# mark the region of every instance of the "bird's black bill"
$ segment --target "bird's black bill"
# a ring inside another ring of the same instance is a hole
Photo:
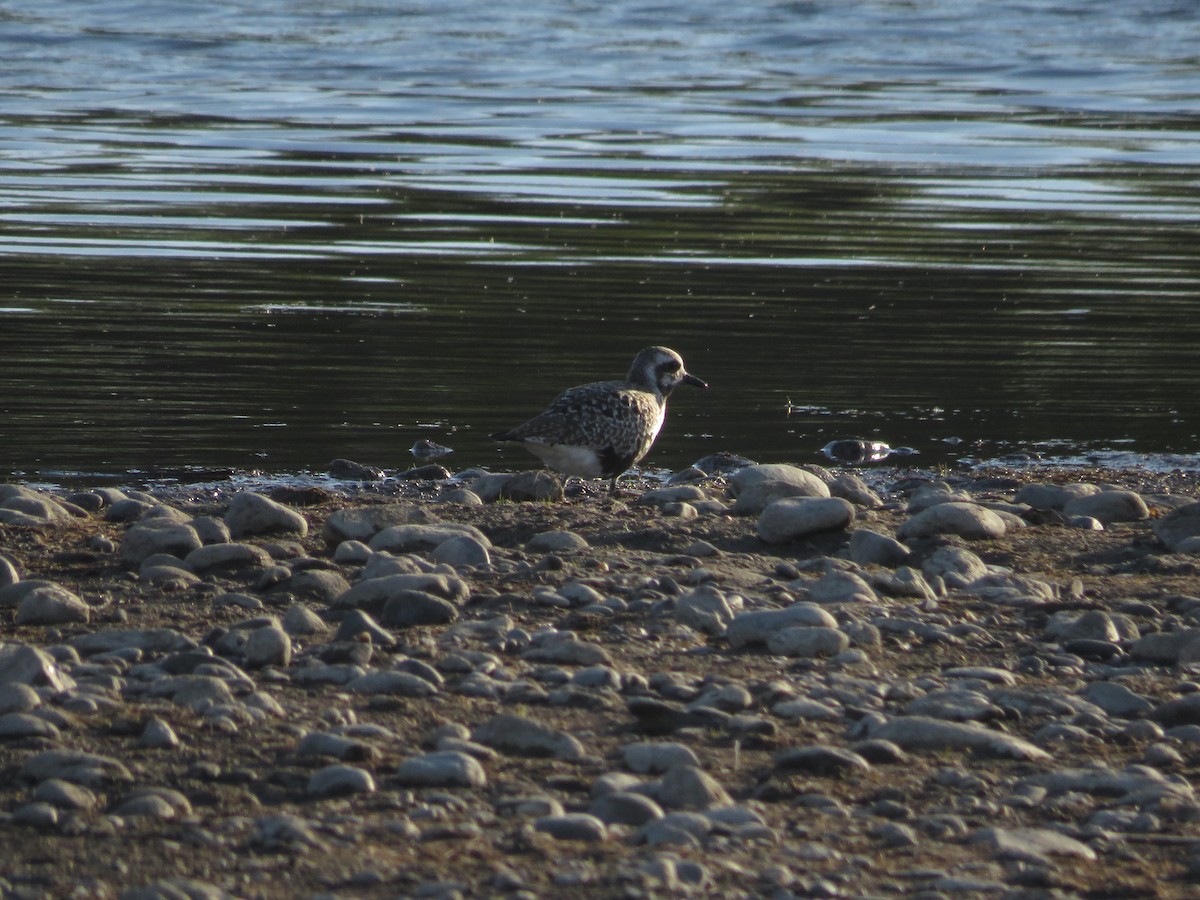
[[[701,388],[708,389],[708,383],[691,374],[685,374],[681,380],[681,383],[686,383]]]

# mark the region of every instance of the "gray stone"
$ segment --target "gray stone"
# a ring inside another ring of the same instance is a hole
[[[233,496],[224,519],[232,537],[236,539],[254,535],[285,533],[305,536],[308,532],[308,524],[304,516],[282,504],[250,491],[243,491]]]
[[[704,633],[716,636],[723,635],[734,616],[734,610],[725,594],[715,586],[706,584],[679,599],[676,605],[675,615],[679,621]],[[738,597],[738,608],[742,605]]]
[[[388,601],[409,591],[419,591],[435,595],[451,601],[461,601],[467,598],[469,591],[467,583],[457,576],[432,573],[420,574],[397,574],[361,581],[333,600],[333,608],[362,608],[374,613],[383,609]]]
[[[606,650],[598,644],[580,640],[571,636],[565,636],[555,639],[547,640],[522,653],[522,658],[529,661],[570,665],[590,666],[599,664],[612,665],[612,659]]]
[[[979,578],[964,587],[964,590],[990,603],[1001,605],[1035,605],[1053,602],[1058,598],[1053,586],[1041,580],[1030,576],[1005,572],[993,572]]]
[[[485,770],[476,758],[466,753],[452,750],[443,750],[405,759],[398,768],[395,776],[399,782],[408,785],[430,787],[484,787],[487,782]]]
[[[1050,856],[1068,856],[1088,860],[1096,860],[1096,853],[1085,844],[1058,831],[1040,828],[1010,828],[989,827],[980,830],[970,837],[972,842],[990,847],[998,857],[1040,864],[1044,864]]]
[[[1155,535],[1168,549],[1173,551],[1190,538],[1200,536],[1200,503],[1192,503],[1173,510],[1164,517],[1154,520],[1151,524],[1151,528]]]
[[[302,569],[292,573],[290,577],[269,588],[272,594],[285,592],[293,597],[318,600],[325,603],[331,602],[336,598],[350,589],[350,585],[341,574],[325,569]]]
[[[269,553],[260,547],[250,544],[233,542],[209,544],[192,551],[184,558],[184,563],[188,569],[196,573],[201,573],[224,569],[232,569],[251,566],[262,567],[272,565],[273,561]]]
[[[0,741],[36,738],[54,741],[59,737],[59,729],[49,721],[31,713],[23,712],[10,712],[0,716]]]
[[[89,607],[81,598],[61,587],[54,585],[35,588],[22,599],[18,607],[15,620],[17,625],[53,625],[88,622],[90,617]]]
[[[563,840],[594,842],[602,841],[607,838],[607,829],[605,823],[595,816],[583,813],[571,813],[562,815],[540,817],[534,821],[533,826],[536,831],[547,834],[556,839]]]
[[[37,753],[25,760],[20,768],[20,776],[25,779],[38,782],[50,779],[56,779],[81,785],[90,788],[106,787],[118,782],[131,782],[133,777],[127,768],[117,760],[110,757],[74,750],[51,749]]]
[[[959,688],[952,688],[947,690],[934,691],[922,697],[915,698],[904,706],[904,715],[915,716],[925,716],[948,721],[967,721],[997,718],[1002,711],[986,697],[976,691]]]
[[[807,589],[810,601],[821,604],[858,603],[876,603],[879,598],[869,583],[860,576],[852,572],[836,570],[828,573],[813,583],[802,583]]]
[[[16,584],[20,579],[19,572],[12,561],[2,554],[0,554],[0,587]]]
[[[516,502],[559,502],[564,496],[562,482],[549,472],[542,470],[527,470],[512,475],[500,485],[500,499]],[[481,492],[480,497],[486,500]]]
[[[558,553],[578,551],[588,549],[589,545],[586,539],[571,531],[550,531],[537,534],[526,543],[526,550],[532,553]]]
[[[829,498],[829,488],[814,476],[811,482],[800,482],[781,480],[773,480],[761,481],[750,484],[739,491],[736,500],[729,511],[732,515],[748,516],[761,514],[771,503],[788,498]],[[820,489],[814,486],[820,484]]]
[[[621,749],[621,753],[627,767],[634,772],[642,774],[662,774],[677,765],[699,766],[699,761],[694,752],[686,745],[676,742],[640,742],[624,745]]]
[[[324,632],[328,626],[317,614],[304,605],[294,604],[284,613],[281,624],[283,628],[289,635],[298,636],[308,636]]]
[[[1200,642],[1200,629],[1185,629],[1180,631],[1166,632],[1157,632],[1148,634],[1133,642],[1128,651],[1134,659],[1158,663],[1173,664],[1178,662],[1183,651],[1192,644]]]
[[[183,816],[190,816],[193,810],[189,800],[180,792],[171,788],[151,787],[136,790],[125,796],[119,801],[113,810],[113,814],[126,818],[143,818],[172,819]]]
[[[924,750],[969,749],[989,755],[1032,761],[1050,759],[1049,754],[1027,741],[972,723],[949,722],[922,716],[904,716],[894,718],[869,730],[870,738],[890,741],[907,750]]]
[[[1147,698],[1115,682],[1094,682],[1082,691],[1082,696],[1089,702],[1095,704],[1106,713],[1125,719],[1130,719],[1149,712],[1153,705]]]
[[[190,525],[178,523],[139,523],[131,527],[125,534],[121,543],[120,557],[123,563],[130,567],[138,567],[144,559],[156,553],[165,553],[182,559],[191,552],[200,548],[203,544],[196,532]]]
[[[1166,728],[1171,728],[1183,725],[1195,725],[1200,724],[1200,693],[1191,693],[1162,703],[1154,707],[1148,714],[1149,718],[1160,723]]]
[[[1062,642],[1081,639],[1086,640],[1117,641],[1122,638],[1111,616],[1102,610],[1091,610],[1073,616],[1070,612],[1055,613],[1047,624],[1045,631],[1047,637]]]
[[[322,535],[328,544],[335,546],[344,541],[351,540],[365,543],[381,531],[394,526],[409,524],[421,524],[429,522],[431,517],[427,509],[417,504],[390,504],[386,505],[359,507],[339,510],[331,514],[324,525]]]
[[[698,847],[700,843],[714,828],[713,820],[704,815],[692,812],[676,811],[646,823],[638,832],[635,839],[637,843],[644,843],[651,846],[675,846]]]
[[[381,624],[390,628],[405,628],[418,626],[447,624],[456,620],[458,616],[458,608],[450,601],[419,590],[406,590],[398,593],[387,600],[380,615]]]
[[[848,773],[867,773],[871,768],[867,760],[855,752],[841,748],[824,745],[813,745],[781,751],[774,755],[774,769],[786,772],[803,772],[826,777],[832,776],[841,777]]]
[[[839,629],[819,626],[792,626],[773,633],[767,640],[767,650],[773,654],[794,658],[808,658],[833,656],[849,647],[849,637]]]
[[[173,749],[179,746],[180,742],[175,732],[167,722],[158,717],[154,717],[148,721],[138,741],[139,746],[151,749]]]
[[[757,524],[757,536],[766,543],[779,544],[802,539],[822,532],[847,528],[854,520],[855,514],[853,505],[841,498],[825,498],[795,497],[775,501],[765,508],[759,516]]]
[[[0,643],[0,684],[21,684],[33,687],[45,687],[56,693],[65,691],[76,686],[74,680],[62,670],[54,658],[39,648],[24,644],[10,643]]]
[[[861,565],[877,565],[893,568],[901,564],[910,554],[910,549],[894,538],[860,527],[851,533],[847,549],[847,558]]]
[[[843,714],[841,710],[821,702],[807,698],[798,698],[779,701],[771,707],[771,712],[782,719],[791,720],[805,719],[823,721],[831,721],[840,719]]]
[[[347,683],[346,688],[356,693],[379,694],[419,698],[429,697],[439,692],[437,687],[429,681],[416,675],[396,670],[372,671]]]
[[[582,759],[585,755],[583,745],[574,737],[566,732],[551,728],[526,717],[502,713],[487,720],[473,730],[471,740],[505,752],[538,757],[552,757],[560,759]]]
[[[292,652],[292,643],[288,633],[276,624],[253,629],[248,635],[241,649],[244,662],[248,667],[257,668],[270,665],[284,667],[290,664]]]
[[[712,808],[732,805],[732,800],[722,785],[714,778],[695,765],[677,765],[668,770],[663,776],[656,792],[656,799],[665,806],[672,809],[708,810]]]
[[[346,765],[337,764],[321,768],[310,776],[306,790],[310,796],[327,797],[374,792],[376,788],[374,779],[370,773],[364,769]]]
[[[897,531],[897,538],[902,541],[916,540],[948,534],[958,535],[969,540],[991,539],[1003,536],[1007,532],[1004,520],[993,511],[973,503],[952,501],[934,505],[910,518],[900,525]]]
[[[868,509],[876,509],[882,506],[883,502],[879,495],[866,484],[858,475],[848,472],[842,472],[825,482],[832,496],[848,500],[856,506]]]
[[[1083,483],[1052,484],[1047,483],[1026,484],[1015,494],[1015,502],[1026,504],[1037,509],[1050,510],[1061,510],[1070,501],[1100,493],[1101,488],[1095,484]]]
[[[487,545],[472,536],[466,535],[460,535],[446,540],[437,545],[432,552],[431,557],[435,562],[442,563],[455,567],[478,567],[490,564],[490,556]]]
[[[643,794],[631,792],[615,791],[601,795],[593,800],[588,811],[606,824],[619,824],[635,826],[642,826],[647,822],[664,817],[664,811],[658,803]]]
[[[13,712],[29,712],[41,705],[41,698],[37,691],[28,684],[15,681],[5,681],[0,678],[0,714],[5,714]]]
[[[33,792],[33,798],[38,801],[51,804],[61,809],[76,811],[88,811],[96,808],[99,802],[95,794],[88,788],[59,779],[51,778],[39,783]]]
[[[941,547],[934,551],[922,564],[922,572],[929,579],[940,578],[950,587],[961,588],[988,574],[989,570],[981,558],[970,550],[950,545]]]
[[[770,610],[755,610],[741,613],[734,617],[727,630],[726,637],[732,649],[754,644],[766,644],[773,634],[785,628],[797,626],[814,626],[836,628],[838,623],[831,614],[814,603],[798,602],[782,609]]]
[[[469,525],[440,523],[438,524],[405,524],[392,526],[384,529],[372,537],[368,544],[371,550],[395,553],[426,552],[434,550],[441,544],[452,539],[466,536],[472,538],[485,549],[491,548],[490,540],[478,529]]]
[[[1112,490],[1073,499],[1062,508],[1063,515],[1067,517],[1085,516],[1093,518],[1106,525],[1111,523],[1140,521],[1149,517],[1148,507],[1140,495],[1132,491],[1122,490]]]
[[[728,490],[731,497],[736,498],[753,485],[766,482],[780,482],[798,485],[809,489],[811,497],[830,497],[829,489],[821,478],[806,470],[787,464],[757,464],[740,468],[729,477]]]

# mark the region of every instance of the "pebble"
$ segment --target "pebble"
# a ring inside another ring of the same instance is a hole
[[[88,621],[44,625],[0,639],[0,735],[15,790],[0,822],[34,839],[161,829],[184,872],[210,848],[244,847],[220,881],[253,891],[297,854],[368,849],[375,827],[400,847],[424,840],[469,863],[461,871],[404,876],[382,857],[351,859],[320,890],[383,890],[435,897],[494,890],[530,897],[540,885],[593,893],[798,896],[987,895],[1049,886],[1066,871],[1155,856],[1161,848],[1114,834],[1178,840],[1200,813],[1188,767],[1200,739],[1200,687],[1188,667],[1200,659],[1200,599],[1176,595],[1191,565],[1167,541],[1195,512],[1145,496],[1156,516],[1142,523],[1135,500],[1099,486],[1013,493],[1012,479],[964,474],[913,492],[911,485],[873,491],[857,478],[766,468],[729,491],[735,513],[782,496],[717,538],[704,527],[730,510],[710,498],[719,477],[642,495],[658,511],[604,498],[623,529],[598,536],[593,520],[539,507],[498,519],[445,504],[381,503],[331,514],[322,532],[327,549],[239,536],[195,499],[175,508],[141,496],[96,493],[63,510],[80,534],[57,566],[36,565],[22,543],[0,567],[0,603],[14,620],[28,598],[76,587],[74,566],[113,567],[98,538],[121,535],[118,561],[132,572],[83,577]],[[994,546],[951,529],[916,537],[910,526],[921,515],[953,517],[956,504],[997,516],[1007,530],[1023,514],[1047,540],[1059,533],[1075,550],[1061,572],[1027,565],[1019,541]],[[794,536],[771,548],[757,533],[769,509],[838,498],[867,526],[821,538],[820,553]],[[1067,532],[1058,510],[1083,499],[1111,531]],[[796,497],[791,478],[820,480],[835,497]],[[168,628],[141,627],[150,597],[170,612]],[[490,871],[466,850],[493,843],[505,853]],[[488,538],[433,517],[489,521]],[[245,753],[209,759],[207,749],[233,740]],[[702,518],[664,519],[669,504],[686,504]],[[1135,574],[1118,592],[1091,579]],[[304,812],[255,817],[259,803]],[[164,878],[148,896],[185,896]],[[128,527],[102,515],[125,502]],[[951,864],[944,846],[971,842]],[[125,896],[147,881],[122,879]],[[572,521],[590,538],[554,527]],[[229,796],[237,815],[216,816]],[[66,896],[70,881],[46,876]],[[538,864],[528,843],[550,854]]]
[[[484,787],[487,782],[485,769],[474,755],[454,750],[440,750],[406,759],[397,767],[396,778],[402,784],[426,787]]]
[[[56,585],[49,585],[35,588],[23,597],[18,606],[15,619],[17,625],[58,625],[72,623],[87,623],[90,618],[90,609],[83,600],[71,592]]]
[[[982,540],[998,538],[1004,535],[1007,529],[1005,522],[998,514],[984,507],[971,502],[950,501],[936,504],[913,516],[898,527],[896,537],[902,541],[918,540],[943,535],[955,535],[971,540]]]
[[[246,536],[285,533],[295,534],[302,537],[308,534],[308,524],[304,516],[282,504],[251,491],[243,491],[234,495],[224,516],[224,522],[233,538],[240,539]]]
[[[1132,522],[1144,520],[1149,517],[1148,507],[1140,495],[1132,491],[1112,490],[1075,498],[1067,502],[1062,508],[1062,513],[1069,518],[1082,516],[1093,518],[1106,525],[1116,522]]]
[[[802,539],[823,532],[844,529],[853,523],[855,516],[853,504],[841,498],[794,497],[774,501],[763,509],[757,520],[757,533],[759,538],[768,544],[782,544]]]
[[[324,767],[313,773],[308,780],[306,791],[310,796],[321,797],[329,797],[363,793],[373,793],[376,789],[376,784],[371,774],[364,769],[352,766],[338,764]]]

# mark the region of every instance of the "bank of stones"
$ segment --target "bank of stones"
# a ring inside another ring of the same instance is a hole
[[[0,787],[1,894],[281,897],[343,891],[357,896],[646,895],[664,891],[710,896],[863,896],[1125,891],[1188,897],[1200,872],[1200,807],[1190,777],[1200,744],[1200,691],[1188,671],[1200,658],[1200,594],[1195,480],[1112,472],[1113,482],[994,473],[948,479],[901,472],[869,485],[852,473],[773,464],[642,491],[626,498],[562,496],[544,474],[460,473],[452,482],[408,482],[403,497],[364,492],[355,497],[239,493],[206,501],[109,488],[54,495],[19,485],[0,486],[0,764],[10,775]]]

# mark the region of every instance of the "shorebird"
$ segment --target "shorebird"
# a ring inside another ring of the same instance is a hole
[[[667,399],[678,384],[688,384],[707,389],[706,382],[686,372],[681,355],[668,348],[654,345],[637,353],[624,380],[597,382],[570,388],[558,395],[542,413],[513,429],[490,435],[495,441],[519,443],[543,460],[547,466],[563,474],[584,477],[610,477],[610,493],[616,493],[617,478],[645,457],[655,440],[665,420]]]

